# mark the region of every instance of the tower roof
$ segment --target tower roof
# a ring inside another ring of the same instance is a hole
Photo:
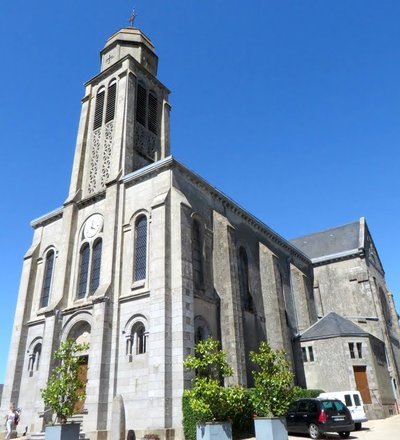
[[[101,51],[101,69],[102,71],[129,54],[141,64],[151,73],[155,76],[157,73],[158,58],[155,52],[155,47],[149,38],[140,30],[133,27],[123,28],[116,32],[108,38],[104,47]]]

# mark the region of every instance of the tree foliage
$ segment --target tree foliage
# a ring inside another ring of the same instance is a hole
[[[46,388],[41,391],[42,397],[46,405],[50,407],[54,412],[59,421],[64,422],[74,414],[75,403],[85,398],[85,388],[86,384],[79,378],[80,359],[79,354],[88,349],[88,344],[79,344],[70,339],[61,343],[60,347],[54,354],[54,359],[59,360],[59,365],[53,371],[51,375]]]
[[[224,421],[232,419],[244,409],[246,396],[245,390],[241,387],[229,387],[225,388],[222,384],[223,379],[232,375],[233,372],[226,359],[226,353],[220,349],[220,343],[212,338],[209,338],[196,344],[195,351],[195,356],[188,356],[184,363],[185,368],[195,372],[195,376],[192,383],[192,389],[184,391],[184,397],[188,400],[197,422],[216,421]]]
[[[250,360],[259,367],[252,372],[254,379],[254,389],[252,390],[251,397],[255,414],[262,417],[284,416],[287,411],[289,405],[293,399],[293,376],[283,350],[273,350],[267,342],[263,341],[260,345],[258,352],[250,352]]]

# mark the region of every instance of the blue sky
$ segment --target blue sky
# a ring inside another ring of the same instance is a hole
[[[138,0],[133,4],[125,0],[83,0],[29,2],[15,0],[2,4],[0,50],[2,67],[0,71],[0,123],[2,138],[2,160],[0,266],[2,306],[0,310],[0,384],[4,377],[23,256],[30,245],[32,237],[30,221],[62,205],[67,196],[84,82],[99,72],[99,52],[110,35],[126,24],[134,5],[138,14],[135,25],[143,30],[154,43],[159,57],[159,79],[172,90],[172,151],[174,156],[209,181],[286,238],[290,238],[350,222],[365,216],[386,271],[387,281],[400,309],[399,231],[400,99],[400,1],[357,0],[251,0],[247,2],[235,0]]]

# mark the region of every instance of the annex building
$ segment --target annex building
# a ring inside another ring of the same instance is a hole
[[[10,401],[23,408],[20,426],[28,426],[28,433],[41,432],[48,416],[40,395],[54,366],[52,356],[62,340],[70,338],[91,344],[82,359],[87,381],[87,397],[82,406],[83,431],[90,440],[110,439],[112,404],[115,396],[121,395],[124,403],[127,429],[134,429],[137,438],[148,432],[158,432],[161,438],[183,439],[181,395],[190,382],[183,368],[183,359],[194,350],[195,342],[210,335],[220,339],[235,373],[230,382],[252,386],[248,352],[257,349],[261,340],[268,339],[273,347],[286,349],[298,385],[314,387],[314,374],[307,367],[302,337],[329,310],[329,289],[342,290],[324,279],[324,268],[338,261],[325,260],[321,265],[313,253],[296,241],[289,242],[170,155],[168,90],[157,77],[158,59],[151,41],[138,28],[122,28],[111,36],[102,50],[100,72],[86,83],[79,125],[69,192],[61,207],[33,221],[33,241],[24,258],[15,320],[0,411],[5,412]],[[398,322],[393,303],[388,303],[393,331],[385,337],[381,330],[387,320],[386,312],[356,311],[354,302],[378,297],[381,284],[384,296],[390,296],[377,275],[377,287],[372,293],[361,289],[362,297],[347,297],[340,310],[333,310],[349,319],[353,316],[374,317],[377,321],[367,320],[363,330],[381,341],[385,350],[398,340]],[[397,394],[389,381],[398,380],[397,353],[395,349],[382,377],[394,411]],[[349,282],[363,283],[361,270],[348,272],[355,276],[339,275]],[[315,359],[320,358],[319,349],[315,348]]]

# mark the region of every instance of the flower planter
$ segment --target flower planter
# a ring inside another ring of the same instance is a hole
[[[205,422],[207,423],[197,424],[196,427],[196,440],[232,440],[232,427],[230,422]]]
[[[79,440],[80,427],[80,423],[73,423],[71,424],[66,424],[50,426],[47,426],[45,430],[45,440]]]
[[[257,440],[288,440],[288,434],[286,426],[286,422],[284,418],[280,418],[276,417],[272,418],[264,417],[255,417],[254,420],[255,432]]]

